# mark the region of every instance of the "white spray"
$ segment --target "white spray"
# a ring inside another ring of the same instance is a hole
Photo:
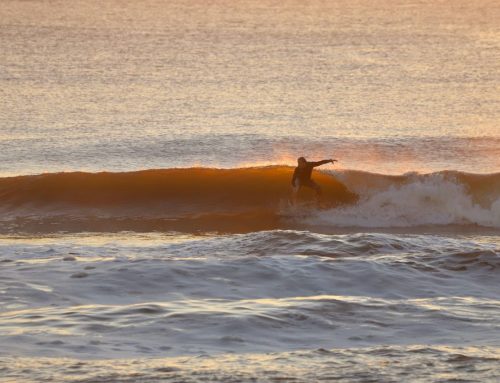
[[[385,189],[376,191],[371,193],[365,190],[361,193],[361,199],[359,203],[353,206],[344,207],[318,212],[308,219],[309,224],[314,224],[349,227],[407,227],[423,225],[440,225],[459,224],[468,225],[473,224],[490,227],[500,227],[500,198],[493,202],[489,207],[480,205],[474,202],[463,184],[455,180],[446,178],[441,174],[434,174],[423,177],[417,174],[410,174],[407,183],[399,185],[392,185]]]

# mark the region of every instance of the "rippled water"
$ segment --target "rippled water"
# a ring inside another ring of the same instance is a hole
[[[399,0],[355,1],[250,1],[142,1],[124,6],[121,2],[86,0],[77,3],[5,0],[0,10],[1,89],[0,118],[0,173],[10,175],[66,170],[123,170],[196,165],[233,167],[244,164],[293,163],[298,154],[338,158],[343,168],[393,173],[450,169],[482,173],[499,171],[500,107],[500,5],[494,0],[440,2]]]
[[[39,360],[26,359],[6,360],[11,366],[3,368],[13,379],[21,377],[27,382],[50,382],[55,380],[101,382],[135,382],[139,381],[158,382],[187,382],[212,381],[237,382],[257,381],[262,382],[290,381],[299,382],[324,381],[394,382],[403,381],[423,382],[434,381],[470,381],[471,375],[478,381],[497,381],[498,349],[486,347],[477,348],[425,347],[399,347],[387,346],[378,348],[362,348],[304,351],[280,353],[236,355],[232,354],[162,359],[114,359],[113,362],[88,360],[82,361],[44,358]],[[10,373],[14,368],[25,373]],[[25,378],[29,374],[37,377],[32,380]],[[197,368],[193,372],[193,364]]]

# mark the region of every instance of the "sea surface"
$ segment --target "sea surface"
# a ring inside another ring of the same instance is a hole
[[[9,382],[498,382],[500,377],[500,27],[499,1],[362,0],[310,1],[233,0],[125,1],[2,0],[0,7],[0,383]],[[318,168],[312,177],[324,190],[319,205],[306,189],[294,206],[290,200],[290,178],[298,156],[314,160],[334,158],[340,162]]]

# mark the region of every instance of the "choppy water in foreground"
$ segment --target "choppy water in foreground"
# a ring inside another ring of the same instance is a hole
[[[201,236],[170,234],[60,235],[37,237],[3,237],[1,241],[0,308],[0,366],[4,380],[49,381],[53,379],[71,381],[243,381],[310,380],[399,381],[405,377],[414,381],[465,379],[469,381],[491,381],[500,377],[499,360],[500,343],[498,337],[500,244],[497,236],[475,235],[450,236],[436,235],[356,234],[331,235],[297,231],[268,231],[248,234]]]

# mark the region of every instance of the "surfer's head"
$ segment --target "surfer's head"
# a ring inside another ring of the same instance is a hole
[[[304,157],[300,157],[297,159],[298,165],[299,167],[304,166],[305,166],[307,162],[305,158]]]

